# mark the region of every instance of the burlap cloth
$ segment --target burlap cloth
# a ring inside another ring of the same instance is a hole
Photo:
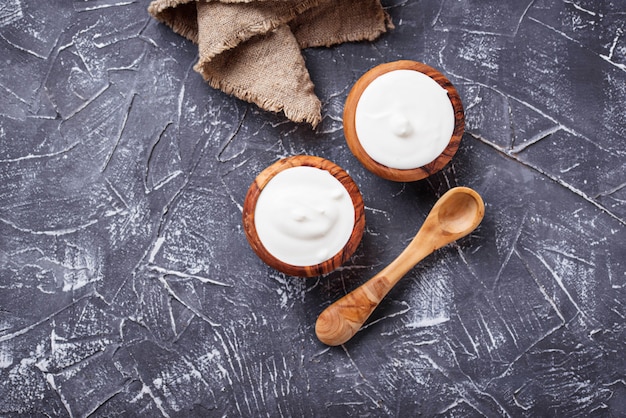
[[[171,27],[174,31],[197,44],[199,49],[199,59],[194,68],[211,86],[270,111],[283,112],[291,121],[308,123],[315,127],[321,120],[321,104],[316,94],[301,52],[301,48],[328,46],[349,41],[373,40],[388,29],[393,27],[379,0],[153,0],[147,11],[155,18]]]

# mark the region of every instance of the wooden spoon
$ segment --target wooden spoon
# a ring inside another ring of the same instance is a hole
[[[402,277],[420,261],[434,251],[472,232],[480,223],[484,215],[484,203],[477,191],[464,187],[456,187],[445,193],[436,203],[413,240],[395,260],[375,276],[359,287],[332,304],[321,313],[316,322],[316,333],[319,340],[327,345],[336,346],[347,342],[360,328],[385,296]]]

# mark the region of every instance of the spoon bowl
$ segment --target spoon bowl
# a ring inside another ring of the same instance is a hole
[[[402,277],[420,261],[434,251],[472,232],[482,221],[484,214],[484,203],[478,192],[466,187],[455,187],[447,192],[437,201],[418,232],[411,242],[397,258],[380,272],[362,285],[327,307],[319,316],[316,323],[316,335],[321,342],[333,346],[340,345],[348,341],[361,327],[385,296]]]
[[[444,205],[440,205],[438,216],[439,225],[442,231],[453,234],[462,234],[470,232],[477,227],[476,218],[468,215],[477,214],[482,211],[484,212],[484,205],[481,200],[477,199],[475,194],[469,192],[470,189],[443,196],[447,199]]]

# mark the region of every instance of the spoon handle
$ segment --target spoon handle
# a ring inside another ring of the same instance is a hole
[[[429,245],[424,245],[423,240],[420,244],[420,232],[409,245],[394,261],[373,277],[357,288],[344,296],[326,308],[319,316],[316,323],[316,333],[320,341],[331,346],[341,345],[354,336],[386,295],[404,275],[420,261],[436,249]]]

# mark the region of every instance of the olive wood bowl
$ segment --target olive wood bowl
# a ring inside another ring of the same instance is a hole
[[[347,172],[333,162],[320,157],[303,155],[284,158],[268,167],[259,174],[250,186],[246,195],[243,207],[243,224],[246,237],[254,252],[258,255],[260,259],[273,268],[291,276],[313,277],[329,273],[337,268],[350,258],[360,243],[364,231],[365,221],[363,199],[357,186]],[[316,265],[304,266],[297,266],[286,263],[273,256],[263,245],[258,235],[255,224],[255,212],[256,204],[261,193],[270,180],[280,172],[290,167],[307,166],[326,170],[332,175],[344,186],[352,200],[355,216],[352,233],[342,250],[330,258]]]
[[[409,60],[401,60],[379,65],[366,72],[354,85],[349,93],[344,107],[343,120],[344,133],[348,146],[357,159],[370,171],[379,176],[388,180],[401,182],[416,181],[427,177],[442,169],[451,159],[457,151],[464,132],[464,109],[458,92],[449,80],[439,71],[425,64]],[[364,91],[372,81],[383,74],[395,70],[411,70],[418,71],[430,77],[442,87],[446,89],[453,108],[455,121],[452,135],[446,148],[435,160],[421,167],[406,169],[399,169],[388,167],[372,159],[361,145],[356,130],[355,121],[356,109],[360,98]]]

